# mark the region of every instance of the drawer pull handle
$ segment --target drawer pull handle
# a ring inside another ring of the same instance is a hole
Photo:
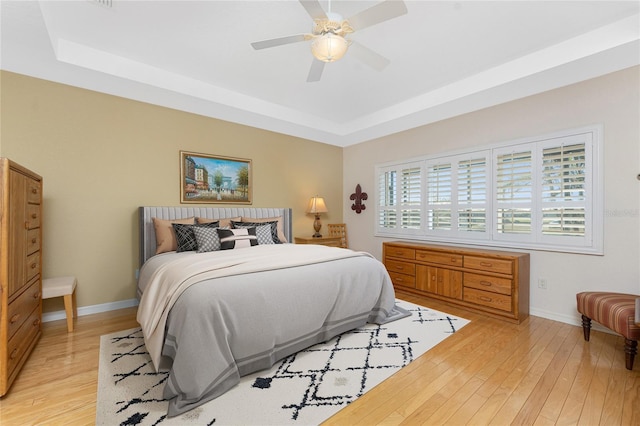
[[[11,353],[9,358],[12,360],[13,360],[17,357],[18,353],[18,349],[16,349],[18,348],[14,349]]]
[[[35,299],[39,299],[41,294],[38,290],[37,292],[34,293],[33,298]]]
[[[37,214],[36,213],[32,213],[31,217],[33,218],[31,219],[36,219],[37,218]]]
[[[15,314],[12,318],[11,316],[10,323],[12,324],[16,323],[20,317],[20,314]]]
[[[31,269],[35,269],[37,267],[37,263],[32,263],[31,265]]]
[[[480,284],[484,286],[492,286],[492,283],[488,281],[480,281]]]
[[[38,192],[37,188],[32,188],[31,192],[33,193],[31,194],[37,194]]]
[[[458,259],[457,258],[453,258],[452,256],[451,261],[451,263],[457,263]]]
[[[32,238],[31,243],[34,244],[38,241],[37,240],[36,238]]]
[[[403,270],[404,268],[404,266],[397,266],[395,267],[399,270]]]
[[[400,256],[404,255],[402,254],[404,253],[400,251],[396,251],[395,254],[395,255]]]
[[[33,326],[36,327],[38,327],[40,324],[41,320],[38,318],[36,318],[33,322]]]
[[[488,262],[480,262],[480,265],[484,267],[491,267],[493,266],[492,263]]]
[[[480,298],[479,296],[480,300],[487,302],[491,302],[492,300],[491,298],[487,297],[480,296]]]

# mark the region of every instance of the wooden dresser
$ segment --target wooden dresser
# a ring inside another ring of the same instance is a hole
[[[1,235],[0,258],[0,396],[5,395],[36,344],[41,335],[42,300],[41,287],[41,254],[42,232],[41,228],[42,208],[42,177],[5,158],[0,158],[0,231]]]
[[[404,242],[384,242],[383,247],[383,261],[389,273],[395,288],[434,298],[472,310],[482,312],[503,319],[519,323],[529,315],[529,280],[530,270],[528,253],[521,253]]]

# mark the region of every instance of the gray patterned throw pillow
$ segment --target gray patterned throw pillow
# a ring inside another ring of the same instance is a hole
[[[220,228],[216,227],[198,227],[193,229],[198,245],[197,252],[200,253],[213,251],[217,251],[221,249],[220,239],[218,234],[217,229],[229,229],[228,227],[224,227]]]

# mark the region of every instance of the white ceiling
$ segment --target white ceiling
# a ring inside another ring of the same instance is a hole
[[[640,64],[640,1],[406,1],[408,14],[353,33],[351,38],[391,60],[390,65],[379,73],[347,53],[343,59],[326,65],[320,82],[305,82],[312,60],[308,41],[255,51],[250,42],[310,32],[312,20],[297,0],[223,1],[133,1],[129,0],[17,1],[1,0],[1,65],[2,69],[339,146],[347,146]],[[331,10],[347,18],[380,2],[367,0],[331,1]],[[319,2],[328,11],[327,0]]]

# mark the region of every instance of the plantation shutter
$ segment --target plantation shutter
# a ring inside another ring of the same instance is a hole
[[[401,227],[407,229],[420,229],[421,225],[421,193],[422,189],[421,182],[422,178],[421,167],[415,167],[402,169],[401,179],[401,183],[400,187],[402,196],[401,201]]]
[[[505,152],[497,149],[495,172],[495,189],[496,193],[495,202],[495,209],[496,231],[498,235],[502,234],[515,235],[532,235],[533,187],[533,165],[532,148],[516,152]]]
[[[585,144],[569,145],[543,149],[542,186],[542,233],[549,235],[572,236],[585,236]]]
[[[397,222],[395,206],[397,205],[396,170],[382,170],[378,176],[378,229],[395,229]]]
[[[458,161],[457,186],[458,200],[458,231],[469,233],[487,232],[487,216],[486,212],[488,187],[487,166],[487,159],[483,157],[472,159]]]
[[[452,192],[453,188],[452,179],[452,166],[450,162],[428,165],[427,170],[427,230],[452,230]]]
[[[377,228],[379,232],[389,231],[414,230],[420,230],[422,222],[421,216],[422,208],[422,192],[423,168],[421,163],[413,163],[397,167],[382,168],[378,170],[378,215]]]

